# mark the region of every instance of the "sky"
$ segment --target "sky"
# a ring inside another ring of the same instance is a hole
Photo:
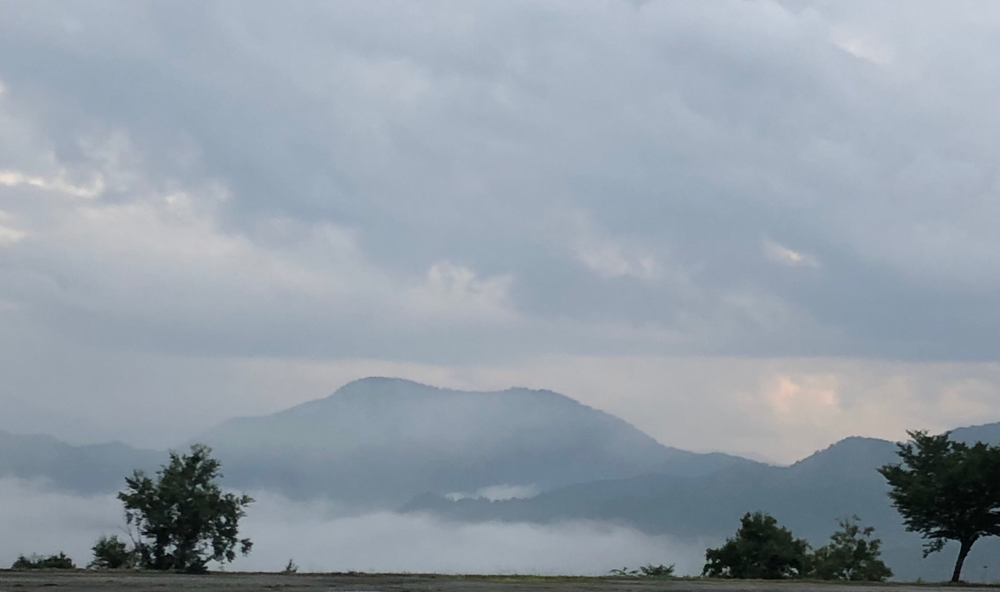
[[[872,2],[597,0],[254,2],[0,2],[0,417],[0,430],[48,433],[77,444],[115,440],[154,449],[177,445],[231,416],[268,413],[326,395],[350,380],[380,374],[462,389],[548,388],[623,417],[667,445],[790,462],[850,434],[902,439],[907,429],[939,430],[1000,419],[1000,3]]]

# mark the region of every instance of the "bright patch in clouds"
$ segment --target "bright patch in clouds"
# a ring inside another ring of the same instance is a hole
[[[766,389],[767,398],[773,411],[778,418],[793,419],[800,422],[806,416],[820,416],[838,408],[838,400],[836,382],[836,377],[831,375],[808,376],[805,380],[796,381],[793,377],[779,374],[772,379],[773,384]]]
[[[621,246],[611,241],[604,241],[598,244],[584,246],[578,249],[578,257],[587,267],[602,277],[609,278],[626,276],[647,279],[655,277],[657,270],[657,264],[654,258],[648,255],[626,256]]]
[[[596,225],[585,212],[574,212],[570,217],[574,236],[570,242],[572,251],[577,260],[598,276],[605,279],[624,277],[630,277],[646,280],[656,279],[660,274],[660,266],[652,253],[631,241],[610,237]]]
[[[764,241],[764,254],[772,262],[792,267],[819,267],[819,263],[817,259],[811,255],[793,250],[785,246],[770,240]]]
[[[423,284],[408,291],[405,303],[412,314],[447,319],[493,321],[511,320],[517,316],[510,307],[508,299],[508,291],[513,279],[509,276],[499,276],[481,279],[472,270],[448,261],[433,264],[428,271]]]
[[[65,179],[66,175],[63,171],[55,177],[49,178],[38,176],[31,176],[18,171],[10,170],[0,170],[0,184],[9,187],[31,187],[61,193],[75,197],[90,199],[99,196],[105,189],[104,180],[99,176],[91,183],[85,186],[72,184]]]
[[[848,27],[834,27],[830,38],[832,43],[841,49],[857,58],[862,59],[879,66],[886,66],[892,63],[894,56],[892,48],[885,43],[870,35],[863,35]]]
[[[11,226],[10,216],[4,212],[0,210],[0,246],[9,245],[18,242],[26,236],[26,232],[23,231]]]

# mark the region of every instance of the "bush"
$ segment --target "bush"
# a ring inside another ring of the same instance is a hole
[[[127,544],[115,535],[108,537],[102,535],[92,549],[94,558],[88,566],[92,569],[124,569],[136,567],[137,555],[134,550],[130,549]]]
[[[728,539],[721,548],[706,550],[706,563],[702,574],[711,577],[746,579],[780,579],[804,577],[808,573],[809,559],[809,544],[803,540],[794,538],[788,529],[778,526],[776,519],[762,512],[744,514],[741,524],[734,537]]]
[[[627,567],[611,570],[610,574],[614,576],[625,577],[669,578],[674,576],[675,567],[674,563],[668,566],[662,565],[655,565],[649,564],[635,569],[630,569]]]
[[[660,578],[673,577],[675,569],[675,565],[666,566],[661,564],[656,566],[650,564],[639,568],[641,577],[645,577]]]
[[[858,523],[860,519],[854,516],[839,522],[841,529],[832,534],[830,543],[816,550],[813,556],[813,575],[819,579],[830,580],[865,581],[884,581],[893,575],[891,569],[880,559],[881,549],[881,540],[873,537],[874,527],[861,527]]]
[[[706,564],[702,574],[711,577],[750,579],[778,579],[811,577],[825,580],[868,581],[882,582],[893,576],[892,571],[881,559],[881,540],[874,537],[874,527],[861,527],[857,516],[839,520],[840,529],[832,534],[829,543],[812,553],[804,540],[794,538],[790,530],[779,526],[774,518],[762,512],[747,513],[741,520],[741,526],[734,537],[728,539],[721,548],[706,550]]]
[[[13,563],[11,569],[19,570],[32,569],[77,569],[72,560],[62,552],[55,555],[45,557],[35,554],[29,557],[22,555]]]

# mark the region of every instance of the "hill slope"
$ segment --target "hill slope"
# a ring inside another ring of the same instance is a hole
[[[124,485],[124,478],[137,469],[149,470],[154,469],[165,460],[166,454],[132,448],[124,444],[115,443],[85,446],[72,446],[49,436],[39,435],[15,435],[0,431],[0,477],[5,476],[44,480],[56,489],[86,494],[119,491]]]
[[[406,505],[406,511],[431,513],[451,519],[477,522],[494,520],[545,523],[582,519],[591,519],[626,524],[652,534],[668,534],[682,538],[720,541],[733,534],[743,513],[763,509],[816,547],[825,543],[840,518],[858,514],[866,524],[873,525],[885,543],[884,552],[889,565],[904,579],[946,580],[955,554],[949,549],[922,562],[920,536],[905,532],[898,514],[890,505],[887,484],[875,469],[897,460],[895,443],[871,438],[848,438],[786,468],[747,463],[735,465],[701,477],[652,474],[626,479],[579,484],[547,492],[530,499],[490,502],[482,500],[451,501],[435,496],[419,496]],[[1000,424],[954,431],[955,438],[1000,442]],[[985,540],[975,549],[969,565],[995,564],[1000,544]]]
[[[515,388],[497,392],[470,392],[442,389],[398,379],[370,378],[349,383],[327,398],[306,403],[269,416],[229,420],[198,439],[214,447],[225,466],[228,480],[241,486],[275,488],[292,497],[325,496],[372,505],[398,505],[423,492],[470,493],[492,486],[529,486],[542,490],[588,481],[629,477],[651,472],[685,475],[707,474],[726,466],[751,462],[723,454],[697,454],[663,446],[623,420],[553,392]]]

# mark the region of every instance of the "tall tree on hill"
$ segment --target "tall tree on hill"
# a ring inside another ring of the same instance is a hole
[[[161,468],[154,479],[139,470],[126,480],[127,489],[117,496],[124,503],[126,522],[137,529],[139,537],[135,550],[141,567],[148,569],[190,571],[204,571],[209,561],[230,562],[235,559],[237,546],[244,555],[250,552],[252,543],[248,538],[238,539],[238,523],[245,515],[245,508],[253,501],[249,496],[223,492],[216,480],[221,477],[219,461],[211,457],[211,448],[196,443],[186,455],[170,452],[170,462]]]
[[[932,436],[923,431],[908,432],[912,440],[898,445],[899,464],[889,464],[878,469],[891,486],[890,496],[908,531],[920,532],[926,541],[924,556],[940,551],[949,540],[957,541],[960,547],[951,582],[960,582],[963,565],[975,542],[983,537],[1000,535],[1000,448],[979,442],[971,446],[951,440],[948,433]]]

